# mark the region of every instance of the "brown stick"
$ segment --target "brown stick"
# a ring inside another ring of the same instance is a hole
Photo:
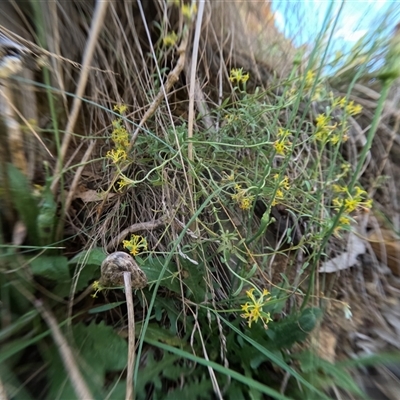
[[[138,232],[138,231],[155,229],[162,226],[166,224],[166,220],[165,218],[161,218],[157,220],[140,223],[134,224],[123,230],[118,236],[111,240],[109,244],[107,245],[107,249],[108,251],[115,250],[115,249],[122,240],[130,233]]]
[[[97,2],[93,18],[89,38],[84,53],[84,57],[82,65],[82,72],[80,76],[73,103],[71,113],[69,117],[66,129],[57,163],[53,181],[51,187],[54,194],[57,190],[58,182],[62,174],[63,164],[75,124],[77,120],[84,92],[88,78],[90,65],[100,32],[103,27],[103,23],[108,5],[108,0],[107,0]]]
[[[126,387],[126,391],[125,400],[134,400],[134,384],[133,379],[135,359],[135,331],[134,308],[131,281],[131,272],[124,272],[124,279],[125,293],[127,305],[128,315],[128,355],[127,370]]]
[[[94,399],[84,380],[80,372],[73,354],[57,323],[57,322],[53,315],[45,307],[41,300],[35,300],[34,304],[47,324],[52,334],[54,341],[57,345],[62,361],[67,372],[73,388],[76,394],[78,399],[83,400]]]

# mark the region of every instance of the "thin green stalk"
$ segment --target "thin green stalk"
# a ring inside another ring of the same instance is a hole
[[[359,175],[366,159],[367,155],[371,148],[374,137],[378,127],[380,118],[383,110],[384,104],[386,100],[391,86],[393,81],[390,79],[383,81],[383,86],[382,90],[377,106],[371,126],[367,136],[367,141],[362,150],[360,156],[356,169],[354,173],[351,181],[349,185],[349,192],[351,193],[359,177]]]
[[[49,69],[45,66],[42,69],[44,84],[46,91],[53,129],[55,142],[57,151],[57,157],[60,157],[61,153],[61,144],[60,133],[58,125],[58,118],[54,101],[51,81]],[[35,26],[37,27],[38,42],[41,47],[46,48],[46,38],[44,28],[43,13],[41,9],[41,3],[36,1],[31,1],[31,4],[34,11],[34,18],[36,22]],[[60,218],[58,225],[55,231],[55,237],[52,238],[56,240],[62,237],[62,232],[64,224],[64,219]],[[64,205],[65,201],[64,190],[60,190],[61,211],[61,215],[63,215]],[[61,188],[65,187],[62,173],[60,179]]]

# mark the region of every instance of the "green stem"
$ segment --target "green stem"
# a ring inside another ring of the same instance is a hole
[[[349,187],[349,192],[351,193],[359,177],[359,175],[366,159],[367,155],[371,148],[374,137],[377,130],[380,118],[383,110],[384,104],[389,92],[393,80],[389,79],[383,82],[383,86],[381,94],[377,106],[371,126],[367,136],[367,141],[361,152],[359,160],[351,181]]]

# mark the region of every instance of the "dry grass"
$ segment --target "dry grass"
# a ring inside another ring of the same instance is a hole
[[[225,125],[223,102],[240,104],[240,94],[229,79],[231,68],[242,68],[251,75],[246,87],[249,94],[259,88],[266,90],[265,102],[271,105],[284,92],[280,84],[291,74],[296,48],[276,31],[269,3],[203,2],[197,12],[185,17],[178,7],[159,1],[133,2],[99,2],[96,8],[87,1],[36,3],[30,15],[36,15],[36,32],[5,25],[5,10],[0,15],[0,31],[25,46],[32,53],[28,56],[45,62],[44,74],[34,70],[36,104],[28,104],[28,116],[36,118],[35,124],[27,125],[39,133],[42,142],[24,139],[25,150],[11,151],[28,160],[23,170],[32,184],[44,184],[46,177],[43,159],[49,163],[52,174],[51,188],[58,204],[59,218],[55,242],[64,246],[64,254],[70,257],[84,250],[100,247],[110,252],[122,249],[122,241],[134,232],[145,235],[152,255],[165,255],[176,262],[181,291],[181,312],[194,317],[193,334],[200,332],[204,360],[209,357],[197,318],[198,309],[186,297],[184,257],[188,247],[196,257],[193,263],[206,265],[204,278],[212,308],[218,309],[217,301],[229,299],[232,292],[240,289],[231,268],[218,255],[224,232],[228,230],[235,234],[250,265],[258,266],[253,281],[262,286],[281,288],[283,273],[296,289],[285,288],[287,293],[296,293],[285,311],[289,312],[311,294],[311,303],[324,306],[328,312],[319,332],[328,342],[335,336],[328,357],[331,361],[370,351],[376,352],[390,348],[399,348],[397,327],[390,326],[393,316],[389,306],[398,307],[398,268],[400,245],[396,233],[400,231],[397,176],[398,170],[397,154],[399,121],[397,87],[393,88],[385,107],[371,151],[362,170],[361,181],[375,201],[374,212],[361,218],[368,219],[368,227],[361,233],[377,241],[384,229],[391,231],[394,247],[372,244],[360,266],[330,275],[302,274],[307,253],[288,251],[283,245],[293,218],[284,208],[274,215],[279,222],[260,240],[259,254],[254,255],[244,240],[259,228],[264,210],[248,220],[244,213],[227,208],[220,185],[224,172],[238,171],[244,183],[263,160],[250,145],[238,150],[227,147],[226,156],[220,151],[216,163],[212,150],[200,150],[200,141],[219,142]],[[277,126],[287,126],[302,133],[298,137],[304,144],[285,165],[287,174],[293,181],[316,160],[317,153],[308,140],[308,128],[326,105],[323,101],[300,101],[295,115],[283,108],[260,116],[266,125],[276,115]],[[382,89],[371,82],[367,80],[357,82],[348,98],[364,106],[363,116],[351,120],[349,139],[342,152],[355,170]],[[123,164],[112,163],[106,155],[114,146],[111,133],[118,119],[129,134],[129,160]],[[349,79],[357,73],[357,66],[342,69],[327,83],[337,96],[347,94]],[[347,237],[330,239],[325,254],[332,257],[345,250]],[[352,321],[346,328],[337,321],[343,321],[341,304],[354,304]],[[217,317],[221,359],[226,361],[226,333]],[[82,295],[72,287],[68,303],[68,313],[72,316]],[[213,369],[208,367],[215,395],[222,399],[222,392]],[[46,310],[40,310],[55,336],[58,330]],[[328,168],[333,154],[323,154],[318,168]],[[173,31],[179,39],[169,47],[162,40]],[[16,227],[4,232],[5,242],[12,242]],[[74,365],[67,368],[75,383],[82,379],[74,376]],[[325,218],[323,206],[311,219]],[[229,259],[233,266],[241,262],[233,252]],[[117,105],[127,105],[127,112],[114,111]],[[125,188],[118,188],[122,177],[130,182]],[[292,208],[302,215],[312,214],[310,210]],[[9,223],[17,225],[18,219],[13,211]],[[308,236],[317,235],[318,227],[307,230]],[[232,141],[233,147],[242,143],[240,135]],[[136,339],[130,333],[131,354]],[[85,386],[80,385],[80,397],[85,398]],[[84,266],[78,267],[75,284]],[[272,167],[278,168],[282,165],[278,159]],[[286,220],[282,231],[279,218]],[[383,227],[381,213],[388,221]],[[294,241],[301,242],[304,231]],[[226,191],[226,199],[233,193]],[[383,181],[382,174],[390,177]]]

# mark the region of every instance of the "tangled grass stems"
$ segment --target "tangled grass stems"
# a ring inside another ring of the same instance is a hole
[[[73,97],[90,121],[88,136],[77,132],[77,144],[92,143],[79,162],[74,161],[75,153],[62,167],[65,188],[71,190],[67,202],[72,203],[66,224],[77,234],[67,239],[87,248],[83,263],[41,254],[39,262],[29,259],[37,275],[64,270],[66,283],[75,266],[73,293],[83,290],[93,276],[93,263],[102,257],[100,247],[110,251],[125,248],[135,255],[144,248],[150,249],[138,257],[154,286],[139,295],[135,305],[137,315],[149,305],[142,323],[137,358],[133,376],[137,398],[142,396],[141,381],[154,361],[162,361],[169,373],[144,383],[159,396],[159,381],[171,391],[178,387],[171,377],[179,375],[187,388],[219,396],[225,395],[221,379],[233,378],[225,390],[253,389],[277,398],[316,395],[324,397],[324,378],[332,376],[315,361],[307,359],[305,348],[312,330],[319,325],[319,308],[309,306],[329,301],[329,294],[319,294],[328,287],[317,285],[317,266],[332,255],[335,242],[343,243],[360,210],[370,205],[358,180],[368,149],[362,152],[353,175],[345,152],[346,140],[352,141],[348,121],[361,107],[350,97],[363,69],[354,74],[346,95],[339,101],[325,77],[325,66],[336,21],[329,25],[327,17],[315,48],[304,67],[300,59],[294,62],[287,78],[280,77],[274,82],[257,81],[259,73],[230,46],[228,61],[225,65],[224,40],[219,35],[208,8],[219,4],[202,4],[204,15],[198,9],[198,28],[201,21],[211,30],[196,30],[194,52],[205,43],[207,50],[204,54],[214,54],[219,66],[215,75],[208,72],[206,57],[193,57],[191,74],[184,66],[196,13],[195,7],[175,1],[157,4],[158,27],[152,27],[141,2],[136,8],[138,19],[125,2],[127,29],[122,31],[116,3],[109,3],[111,17],[105,21],[104,35],[99,35],[99,52],[92,61],[100,64],[99,75],[88,88],[91,100]],[[96,296],[97,319],[114,323],[95,327],[111,342],[116,339],[115,328],[126,323],[125,312],[118,303],[102,304],[103,296]],[[267,373],[271,362],[277,375],[283,371],[288,377],[280,395]],[[74,198],[75,190],[88,195],[104,195],[100,205],[97,197]],[[131,378],[133,350],[130,331],[128,370]],[[106,47],[104,37],[114,38],[121,47]],[[205,106],[201,110],[192,95],[197,91]],[[200,357],[181,351],[188,343]],[[156,332],[165,343],[148,339]],[[374,134],[376,119],[368,137],[368,148]],[[305,371],[307,367],[315,373],[316,378],[310,378]],[[220,312],[229,312],[229,319],[219,319]],[[216,38],[209,49],[206,44],[213,34]],[[183,101],[190,80],[190,98]],[[66,286],[61,283],[56,288],[64,295]],[[154,347],[163,350],[154,360]],[[194,378],[184,375],[187,369],[192,369]],[[132,397],[128,378],[126,396]],[[326,37],[329,46],[320,47]],[[111,313],[103,318],[99,310]],[[200,115],[194,114],[196,104]]]

